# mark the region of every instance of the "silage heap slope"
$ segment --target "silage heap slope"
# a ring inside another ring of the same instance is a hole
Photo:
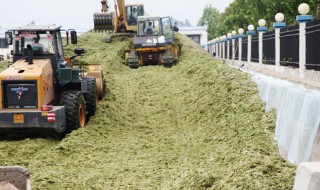
[[[22,164],[32,170],[33,189],[189,189],[195,190],[206,189],[292,189],[293,179],[295,167],[287,163],[279,156],[273,137],[275,121],[275,113],[265,115],[264,106],[259,98],[257,88],[248,75],[225,65],[214,60],[186,37],[182,37],[183,51],[179,63],[171,68],[165,68],[161,66],[147,66],[133,70],[121,63],[118,53],[126,43],[126,39],[115,38],[111,44],[102,43],[100,34],[88,33],[81,36],[79,47],[84,47],[88,53],[80,59],[88,63],[101,63],[104,69],[108,87],[107,96],[100,104],[100,108],[85,128],[73,132],[59,143],[40,152],[35,152],[35,158],[28,158]],[[9,163],[16,163],[23,158],[15,158]],[[0,159],[5,160],[5,156]]]

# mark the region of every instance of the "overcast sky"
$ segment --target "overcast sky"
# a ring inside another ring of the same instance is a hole
[[[101,10],[101,5],[100,0],[13,0],[1,0],[0,21],[0,27],[8,29],[31,23],[33,21],[37,24],[56,24],[61,25],[66,29],[89,29],[93,28],[93,13]],[[206,5],[210,4],[221,12],[234,0],[125,0],[126,4],[135,3],[143,3],[145,8],[145,12],[157,16],[171,16],[178,20],[183,22],[187,19],[190,20],[192,25],[196,25],[202,14],[202,12]],[[114,0],[108,0],[108,4],[112,7],[114,6]]]

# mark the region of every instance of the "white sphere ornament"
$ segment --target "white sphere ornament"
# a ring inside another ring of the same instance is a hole
[[[252,24],[248,26],[248,30],[251,31],[253,31],[255,28]]]
[[[236,36],[237,34],[237,32],[236,31],[232,31],[232,36]]]
[[[284,20],[284,14],[282,13],[277,13],[275,16],[275,20],[278,22],[283,22]]]
[[[243,34],[244,33],[244,29],[243,28],[239,28],[238,31],[239,34]]]
[[[301,3],[303,4],[300,4],[298,8],[298,12],[302,15],[305,15],[309,13],[310,9],[309,5],[305,3]]]
[[[223,35],[223,36],[224,41],[227,37],[226,35]]]
[[[264,27],[266,25],[266,21],[264,19],[260,19],[258,22],[258,24],[260,27]]]
[[[233,35],[231,33],[227,33],[227,37],[231,38],[230,37]]]

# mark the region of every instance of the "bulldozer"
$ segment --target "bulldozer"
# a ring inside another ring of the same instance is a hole
[[[137,68],[144,65],[163,65],[166,67],[170,67],[178,61],[180,53],[181,47],[180,43],[174,38],[174,33],[170,17],[160,17],[156,16],[152,17],[148,16],[139,16],[137,22],[137,33],[134,38],[133,45],[133,49],[125,52],[125,57],[128,62],[129,68]]]
[[[10,30],[5,33],[6,41],[8,45],[13,45],[13,49],[11,53],[13,57],[13,63],[8,66],[8,68],[0,73],[0,133],[14,132],[43,131],[47,130],[63,134],[85,126],[90,117],[94,115],[98,105],[98,101],[104,97],[105,87],[103,73],[100,65],[85,65],[73,62],[75,58],[84,54],[85,50],[81,48],[74,49],[75,55],[68,57],[64,57],[64,45],[68,45],[70,40],[72,44],[77,44],[77,34],[75,30],[62,30],[61,26],[53,25],[27,25]],[[65,37],[62,36],[65,31]]]
[[[93,17],[94,21],[94,30],[99,32],[108,31],[109,33],[113,32],[120,33],[118,32],[129,33],[133,33],[137,31],[137,17],[139,16],[143,16],[144,14],[144,8],[143,4],[133,4],[125,5],[125,4],[124,0],[119,0],[115,1],[115,5],[114,6],[115,12],[109,12],[109,7],[107,3],[107,0],[103,0],[101,1],[102,7],[101,12],[95,12]]]

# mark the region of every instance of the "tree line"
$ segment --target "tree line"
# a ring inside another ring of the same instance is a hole
[[[320,19],[320,0],[264,0],[235,0],[226,8],[225,12],[221,13],[214,7],[212,5],[208,5],[204,8],[202,16],[199,21],[197,25],[203,25],[208,21],[208,36],[209,40],[210,40],[218,36],[224,35],[229,32],[233,30],[237,30],[240,28],[244,28],[246,31],[248,24],[253,24],[256,28],[258,25],[258,20],[264,18],[267,22],[267,26],[271,31],[273,22],[275,22],[274,18],[275,14],[280,12],[285,15],[285,21],[288,26],[297,24],[296,20],[296,16],[299,15],[298,7],[301,3],[305,3],[309,4],[310,8],[310,13],[316,19]]]

